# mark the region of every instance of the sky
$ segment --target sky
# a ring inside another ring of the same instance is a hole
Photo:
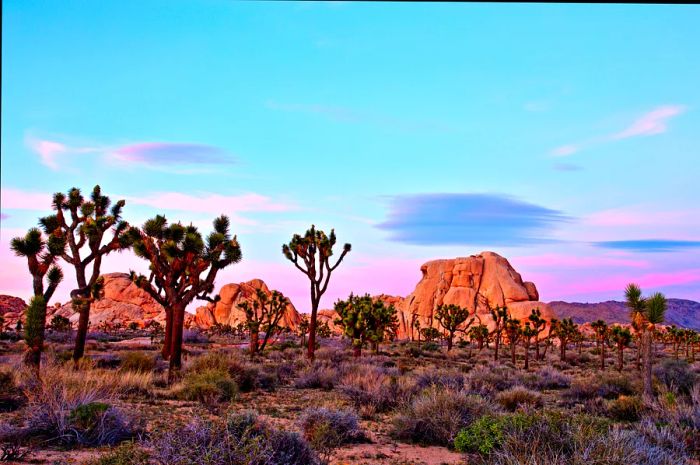
[[[478,4],[179,1],[63,1],[5,0],[2,18],[2,87],[0,293],[29,298],[32,284],[24,261],[11,253],[8,243],[50,212],[51,194],[77,186],[88,193],[96,183],[114,200],[125,199],[124,218],[136,226],[156,214],[210,231],[213,217],[228,213],[243,250],[243,261],[220,272],[216,286],[258,278],[287,295],[300,311],[309,311],[308,280],[281,254],[281,245],[313,224],[327,231],[334,227],[340,243],[351,242],[352,251],[334,273],[321,306],[328,308],[351,292],[408,296],[421,277],[420,264],[432,259],[468,256],[489,249],[506,257],[525,279],[536,282],[541,299],[589,302],[622,298],[625,284],[636,281],[646,292],[661,291],[672,297],[700,300],[700,51],[700,6],[690,5]],[[110,254],[103,263],[103,272],[145,271],[148,265],[128,252]],[[65,302],[75,282],[67,266],[55,300]]]

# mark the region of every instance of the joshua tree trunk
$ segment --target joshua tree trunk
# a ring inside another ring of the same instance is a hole
[[[311,315],[309,323],[309,332],[307,352],[307,357],[313,361],[315,357],[316,334],[317,324],[317,317],[319,302],[320,299],[315,295],[315,290],[313,282],[311,287],[312,291],[312,308]]]
[[[453,336],[451,333],[447,338],[447,351],[450,352],[452,348],[453,344]]]
[[[179,370],[181,367],[183,332],[185,307],[180,304],[176,304],[172,309],[173,316],[171,343],[171,351],[168,378],[171,384]]]
[[[601,341],[601,370],[604,370],[605,368],[605,343],[602,339]]]
[[[259,332],[256,330],[252,330],[251,328],[250,335],[250,346],[249,348],[251,357],[256,354],[258,350],[259,340]]]
[[[643,360],[643,386],[644,396],[649,399],[653,397],[652,374],[652,335],[651,331],[645,331],[642,336]]]
[[[529,351],[530,341],[528,338],[525,342],[525,360],[524,369],[527,370],[529,369]]]
[[[46,301],[41,294],[33,296],[26,311],[25,339],[28,346],[28,351],[25,357],[25,362],[38,373],[40,368],[41,354],[43,349],[45,333],[46,309],[47,308]]]
[[[89,298],[76,296],[72,300],[72,307],[75,312],[79,313],[79,319],[73,356],[73,362],[77,365],[78,361],[83,357],[84,353],[85,345],[89,324],[90,307],[91,303]]]
[[[566,361],[566,342],[565,340],[561,340],[560,343],[560,360],[562,361]]]
[[[620,345],[618,345],[618,365],[617,369],[621,372],[623,368],[624,358],[624,346]]]
[[[539,341],[539,337],[537,336],[535,336],[535,340],[534,344],[535,350],[535,358],[536,360],[540,360]]]
[[[164,337],[164,342],[162,350],[162,355],[164,360],[168,360],[170,356],[171,352],[172,344],[172,336],[173,314],[173,309],[166,309],[166,321]]]
[[[516,363],[516,344],[511,344],[511,359],[514,366]]]

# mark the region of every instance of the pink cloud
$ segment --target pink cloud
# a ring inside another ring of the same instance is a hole
[[[127,198],[130,203],[141,205],[146,205],[157,209],[187,211],[215,214],[234,214],[240,212],[283,212],[297,209],[297,206],[291,203],[277,202],[265,196],[253,193],[231,196],[207,193],[198,196],[173,192],[164,192],[152,195]]]
[[[660,106],[639,118],[634,123],[624,130],[612,136],[613,139],[623,139],[638,136],[645,136],[658,134],[666,132],[667,128],[667,120],[682,113],[686,107],[679,105],[667,105]]]
[[[562,157],[571,155],[577,152],[580,148],[579,146],[571,144],[567,144],[569,145],[564,145],[553,149],[551,153],[552,155]]]
[[[649,266],[649,263],[643,260],[636,260],[627,258],[605,257],[567,255],[550,253],[552,254],[548,254],[519,257],[515,257],[509,260],[517,267],[529,267],[540,268],[544,267],[581,268],[615,267],[638,268],[645,268]]]
[[[113,158],[119,161],[130,163],[138,163],[150,165],[158,165],[162,163],[201,164],[211,164],[232,163],[236,161],[219,148],[203,144],[183,143],[149,142],[144,142],[118,147],[111,152]]]
[[[51,210],[51,206],[53,195],[50,193],[46,193],[31,191],[24,191],[19,189],[9,188],[2,188],[0,191],[0,204],[3,209],[40,210],[40,211]]]
[[[40,139],[30,138],[27,139],[27,143],[30,148],[39,155],[41,162],[53,170],[58,170],[59,166],[56,159],[58,155],[63,154],[69,151],[69,147],[61,143],[55,141]]]

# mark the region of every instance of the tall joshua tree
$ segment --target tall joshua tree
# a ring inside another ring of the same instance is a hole
[[[529,369],[529,354],[530,342],[533,337],[537,338],[539,332],[535,327],[531,326],[531,322],[527,321],[524,325],[521,332],[524,343],[525,353],[525,358],[524,369],[527,370]]]
[[[605,350],[609,334],[608,331],[608,327],[605,321],[601,319],[599,319],[591,323],[591,328],[595,331],[596,337],[596,343],[599,348],[600,352],[600,356],[601,370],[605,370]]]
[[[495,324],[494,329],[490,332],[494,339],[494,344],[495,348],[494,355],[494,360],[498,361],[498,356],[502,334],[510,317],[507,307],[498,307],[488,309]]]
[[[566,352],[568,343],[574,338],[575,338],[578,331],[578,327],[571,318],[565,318],[557,323],[554,331],[560,342],[560,361],[566,361]]]
[[[470,318],[471,314],[468,308],[452,304],[447,305],[439,305],[436,309],[435,314],[435,318],[438,322],[446,331],[447,351],[451,351],[453,344],[454,336],[457,331],[467,332],[469,328],[475,321],[474,317]]]
[[[241,260],[242,256],[240,247],[235,236],[231,238],[229,230],[230,224],[229,218],[223,215],[213,221],[214,231],[209,234],[205,241],[195,225],[184,226],[180,223],[169,224],[164,216],[158,215],[144,223],[142,228],[129,227],[128,235],[136,255],[150,262],[150,276],[131,274],[132,281],[162,305],[166,312],[165,342],[163,349],[163,356],[170,359],[169,370],[169,381],[173,380],[181,365],[182,343],[185,309],[195,298],[212,302],[218,299],[207,296],[214,291],[214,283],[218,271]]]
[[[667,305],[665,296],[658,292],[647,298],[643,298],[641,290],[636,284],[629,284],[625,291],[625,295],[628,306],[630,310],[630,317],[633,323],[641,333],[641,344],[643,385],[644,396],[650,399],[653,395],[652,378],[652,337],[657,325],[664,322]]]
[[[28,348],[25,362],[29,365],[39,369],[45,334],[47,305],[63,277],[62,270],[55,264],[56,258],[64,253],[65,241],[62,236],[52,231],[46,241],[38,228],[31,228],[24,237],[14,237],[11,242],[11,248],[17,256],[25,257],[27,259],[28,269],[32,277],[33,285],[33,295],[26,312],[25,338]],[[44,281],[47,277],[48,285],[44,290]]]
[[[539,341],[539,336],[541,332],[545,329],[547,322],[542,316],[539,308],[533,308],[528,318],[528,319],[531,324],[535,334],[533,335],[534,339],[535,355],[536,360],[540,360]]]
[[[308,348],[307,353],[308,358],[313,360],[314,356],[316,340],[317,316],[320,299],[327,289],[332,272],[339,266],[346,254],[351,251],[351,244],[346,243],[337,261],[332,266],[330,260],[337,240],[333,228],[328,236],[323,230],[316,230],[314,224],[303,236],[294,234],[290,242],[282,246],[283,255],[294,264],[296,268],[306,275],[310,281],[311,287],[311,315],[309,326]]]
[[[53,203],[54,214],[40,219],[40,223],[47,234],[60,235],[69,247],[60,256],[74,268],[78,288],[71,291],[72,307],[80,315],[73,354],[73,359],[76,363],[83,356],[90,315],[90,306],[100,289],[100,270],[103,257],[116,250],[121,250],[129,246],[124,233],[129,225],[121,219],[121,213],[126,201],[120,200],[112,206],[109,197],[103,195],[98,184],[93,189],[89,199],[85,199],[78,188],[71,188],[67,194],[59,193],[54,194]],[[111,229],[111,237],[103,244],[104,237]]]
[[[618,352],[617,357],[617,370],[621,372],[623,368],[624,364],[624,349],[629,346],[632,340],[632,334],[628,328],[624,328],[618,325],[612,327],[610,334],[612,340],[615,344]]]
[[[506,322],[505,327],[505,331],[508,338],[508,342],[510,347],[511,355],[511,361],[515,367],[516,361],[516,356],[517,344],[520,339],[522,335],[522,328],[519,319],[509,318]]]

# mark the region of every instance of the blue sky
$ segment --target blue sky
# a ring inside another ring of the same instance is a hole
[[[5,1],[3,5],[2,96],[2,261],[0,291],[27,296],[30,281],[15,269],[23,265],[6,250],[9,239],[33,225],[48,203],[47,194],[74,186],[88,190],[98,182],[107,194],[126,199],[125,218],[136,224],[157,213],[206,227],[221,212],[230,213],[243,246],[244,262],[221,275],[220,283],[261,277],[290,296],[299,309],[307,309],[306,282],[280,254],[281,244],[313,223],[323,228],[335,227],[340,240],[354,245],[332,284],[325,305],[351,291],[408,295],[420,277],[419,265],[428,259],[470,255],[488,249],[504,254],[525,278],[537,282],[543,300],[595,300],[619,297],[628,280],[673,296],[700,299],[700,216],[698,179],[700,78],[700,8],[692,5],[615,5],[324,3],[198,1],[96,2]],[[143,265],[128,254],[108,259],[105,271],[136,269]],[[70,283],[58,295],[67,297]]]

